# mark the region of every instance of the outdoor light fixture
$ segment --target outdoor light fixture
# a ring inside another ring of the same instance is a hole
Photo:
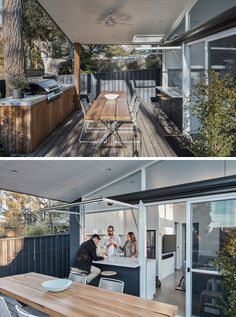
[[[17,175],[18,171],[19,170],[14,169],[10,170],[10,173],[15,175],[16,173]]]
[[[112,171],[112,168],[109,168],[105,169],[106,172],[108,172]]]

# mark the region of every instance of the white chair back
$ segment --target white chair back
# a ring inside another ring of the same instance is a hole
[[[141,102],[141,99],[137,97],[136,98],[136,99],[134,103],[132,114],[132,120],[135,121],[136,121],[137,116]]]
[[[0,297],[0,317],[11,317],[11,314],[5,301],[3,297]]]
[[[124,286],[124,282],[119,280],[107,278],[101,278],[99,282],[99,286],[97,287],[101,288],[117,292],[122,293],[123,293]]]
[[[87,275],[79,273],[70,273],[69,278],[71,281],[78,282],[82,284],[86,284],[87,280]]]
[[[19,306],[17,304],[15,307],[19,317],[38,317],[35,315],[31,315],[33,314],[29,313]]]
[[[91,105],[94,101],[94,97],[92,93],[88,93],[88,95],[87,93],[88,99]]]
[[[130,110],[132,113],[134,105],[134,104],[137,97],[137,94],[135,93],[133,93],[130,103],[129,108],[130,106]]]
[[[90,108],[90,104],[87,102],[86,98],[82,98],[84,99],[81,99],[80,103],[84,114],[85,115],[89,109]]]

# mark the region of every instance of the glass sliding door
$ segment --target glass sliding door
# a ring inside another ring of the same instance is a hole
[[[226,283],[224,286],[224,278],[218,270],[216,261],[220,251],[225,250],[228,246],[230,239],[236,239],[236,195],[226,199],[218,197],[188,202],[187,207],[188,214],[187,215],[187,274],[187,316],[205,316],[207,317],[224,316],[222,306],[222,299],[225,295]]]

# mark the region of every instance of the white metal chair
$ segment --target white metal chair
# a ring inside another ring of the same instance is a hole
[[[16,305],[15,307],[19,317],[39,317],[35,315],[33,315],[22,308],[20,306]]]
[[[123,143],[130,143],[137,142],[141,143],[141,139],[140,132],[137,125],[137,117],[140,107],[142,101],[141,100],[141,99],[136,96],[135,97],[132,111],[130,112],[131,116],[131,121],[120,124],[117,125],[117,132],[119,135],[119,131],[124,132],[133,132],[135,137],[135,140],[122,140]],[[124,123],[125,125],[125,127],[120,129],[119,127],[123,125]],[[127,127],[127,125],[131,125],[131,127]]]
[[[91,106],[91,103],[88,103],[85,97],[80,101],[81,106],[84,116],[84,121],[82,129],[80,134],[79,141],[81,143],[92,143],[97,144],[98,141],[87,140],[83,140],[82,138],[84,133],[88,133],[98,132],[96,131],[102,132],[107,131],[103,128],[105,127],[96,127],[98,123],[88,120],[85,119],[85,116]]]
[[[19,317],[37,317],[51,317],[45,313],[41,312],[34,308],[30,306],[24,306],[24,308],[19,304],[15,306],[15,309]]]
[[[87,275],[79,273],[70,273],[69,277],[67,278],[70,279],[72,281],[81,283],[82,284],[86,284],[87,282]]]
[[[88,93],[87,96],[90,103],[91,105],[94,101],[94,97],[92,93]]]
[[[11,314],[9,309],[6,303],[4,298],[2,297],[0,297],[0,317],[11,317]]]
[[[132,113],[133,110],[134,104],[137,97],[137,94],[135,93],[133,93],[129,106],[129,109]]]
[[[99,282],[99,286],[98,287],[100,288],[109,290],[121,293],[123,293],[124,287],[124,282],[119,280],[107,278],[101,278]]]

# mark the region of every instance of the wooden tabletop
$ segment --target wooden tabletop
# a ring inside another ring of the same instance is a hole
[[[121,121],[126,122],[131,120],[131,116],[130,115],[128,102],[126,93],[121,91],[111,92],[107,92],[103,91],[105,92],[101,92],[97,99],[94,102],[86,114],[85,117],[86,120],[97,121]],[[108,100],[103,96],[106,94],[110,94],[112,93],[120,95],[117,99],[113,100]]]
[[[154,301],[146,300],[131,295],[121,294],[92,286],[79,284],[78,282],[73,282],[67,290],[56,293],[48,292],[41,287],[41,283],[54,277],[33,273],[23,274],[0,278],[0,292],[19,301],[20,301],[54,317],[103,317],[107,316],[114,317],[146,317],[163,317],[168,316],[175,317],[178,307]]]

